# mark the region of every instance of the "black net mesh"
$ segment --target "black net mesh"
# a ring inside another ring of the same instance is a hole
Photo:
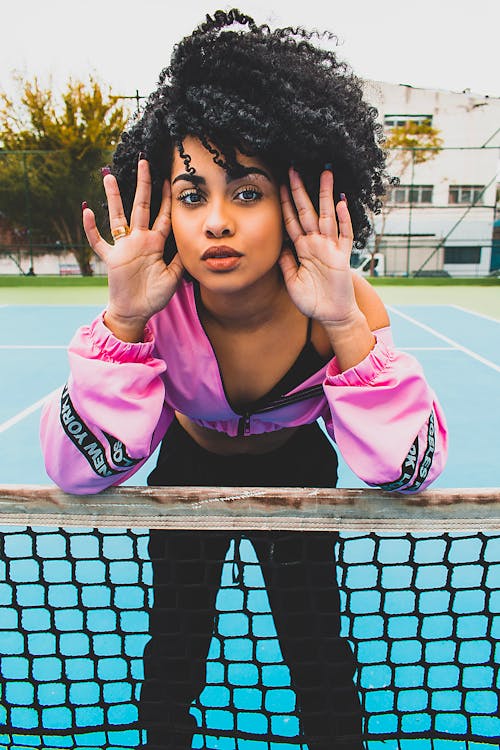
[[[500,728],[498,713],[500,605],[500,533],[382,534],[303,532],[192,532],[3,526],[0,541],[0,748],[19,748],[211,748],[247,750],[317,748],[428,749],[498,747]]]

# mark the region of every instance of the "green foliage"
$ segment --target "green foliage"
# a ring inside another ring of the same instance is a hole
[[[17,77],[19,95],[16,101],[0,91],[0,142],[4,149],[0,153],[0,211],[12,226],[30,233],[32,242],[50,244],[60,243],[73,252],[84,275],[90,275],[92,252],[84,237],[81,220],[81,204],[84,199],[99,213],[103,198],[100,169],[109,159],[129,116],[120,101],[91,76],[88,83],[70,80],[59,98],[50,87],[42,87],[38,80],[26,81]]]
[[[407,121],[404,125],[391,128],[385,142],[385,148],[389,150],[393,149],[397,150],[393,155],[394,159],[398,159],[403,162],[405,167],[410,163],[413,158],[415,164],[419,164],[424,163],[436,157],[443,145],[443,141],[439,136],[440,131],[432,127],[431,122],[427,120],[423,122]]]

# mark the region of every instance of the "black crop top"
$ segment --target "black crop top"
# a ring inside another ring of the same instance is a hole
[[[306,341],[296,360],[285,374],[266,395],[262,397],[259,401],[269,401],[279,397],[290,391],[304,381],[323,367],[326,362],[319,354],[316,350],[311,340],[312,322],[310,317],[308,321]]]
[[[245,404],[241,404],[235,409],[236,413],[252,412],[279,398],[296,387],[323,367],[328,360],[323,359],[314,347],[311,339],[312,323],[312,319],[308,319],[306,341],[295,361],[282,378],[263,396],[256,401]]]

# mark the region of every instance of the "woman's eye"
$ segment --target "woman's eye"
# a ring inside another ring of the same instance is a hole
[[[237,197],[243,202],[250,202],[258,200],[262,197],[262,193],[256,189],[251,187],[246,187],[241,189],[236,193],[236,197]]]
[[[182,203],[186,205],[191,206],[197,205],[201,203],[202,197],[200,193],[196,190],[187,190],[189,191],[184,191],[178,196],[178,200]]]

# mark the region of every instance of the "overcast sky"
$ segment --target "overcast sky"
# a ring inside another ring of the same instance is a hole
[[[329,29],[338,35],[340,44],[336,51],[362,77],[416,86],[461,91],[468,88],[477,93],[500,97],[500,3],[496,0],[381,0],[269,0],[234,0],[240,9],[254,16],[255,20],[277,26],[301,24],[309,28]],[[82,0],[0,0],[0,89],[11,90],[10,73],[15,68],[30,77],[37,75],[44,83],[51,77],[58,88],[70,77],[85,78],[92,72],[119,95],[147,94],[154,88],[159,72],[168,62],[173,44],[204,19],[206,12],[233,7],[213,0]]]

